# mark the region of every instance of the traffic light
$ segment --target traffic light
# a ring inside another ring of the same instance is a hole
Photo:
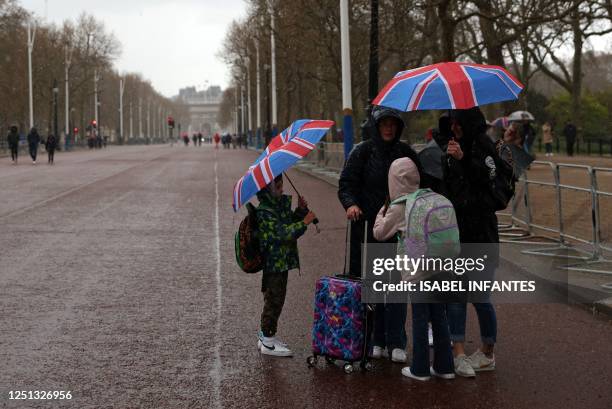
[[[91,125],[95,128],[97,128],[97,122],[95,119],[91,121]]]
[[[175,122],[173,117],[172,116],[168,116],[167,121],[168,126],[173,129],[175,126]]]
[[[74,130],[73,129],[75,135],[78,134],[79,130],[79,128],[77,127],[75,127]]]

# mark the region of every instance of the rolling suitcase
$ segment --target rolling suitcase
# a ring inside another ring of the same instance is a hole
[[[332,363],[336,360],[344,361],[344,372],[351,373],[354,369],[354,363],[359,362],[362,370],[368,370],[371,366],[368,360],[368,341],[371,332],[368,323],[372,321],[370,317],[372,308],[361,302],[362,283],[360,278],[346,276],[346,264],[348,256],[345,256],[344,274],[333,276],[324,276],[318,279],[316,283],[314,306],[314,321],[312,331],[312,356],[308,357],[307,362],[309,367],[313,367],[317,362],[320,356],[325,358],[328,363]],[[346,253],[350,255],[350,240],[351,224],[349,221],[347,229],[347,240]],[[366,259],[365,250],[362,255],[362,261]],[[367,238],[367,222],[365,222],[365,229]],[[364,261],[361,268],[365,268]]]

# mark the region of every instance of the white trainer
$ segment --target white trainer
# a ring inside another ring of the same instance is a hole
[[[430,366],[430,374],[435,377],[448,380],[455,379],[455,374],[453,373],[437,373],[432,366],[431,368]]]
[[[403,350],[399,348],[396,348],[392,350],[391,359],[393,362],[404,363],[407,361],[407,356],[405,350]]]
[[[369,356],[373,359],[389,358],[388,357],[388,352],[386,348],[378,346],[373,346],[371,355]]]
[[[455,373],[460,376],[465,377],[475,377],[475,372],[471,364],[470,360],[464,353],[454,358]]]
[[[280,342],[274,337],[263,337],[259,342],[261,345],[259,349],[262,354],[267,355],[283,357],[288,357],[292,356],[292,352],[287,346]]]
[[[431,324],[429,324],[428,329],[428,343],[430,347],[432,347],[434,342],[433,337],[433,333],[432,329]]]
[[[410,367],[404,367],[402,370],[402,375],[403,375],[410,378],[421,381],[427,381],[431,379],[431,377],[429,376],[418,376],[413,374]]]
[[[472,354],[469,358],[470,363],[475,372],[486,371],[491,371],[495,370],[495,359],[494,354],[491,359],[487,357],[481,350],[477,350],[474,354]]]

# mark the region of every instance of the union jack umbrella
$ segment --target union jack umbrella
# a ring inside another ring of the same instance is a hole
[[[249,168],[244,176],[239,179],[234,188],[233,195],[233,207],[236,211],[259,191],[269,184],[275,177],[281,174],[313,150],[315,146],[333,125],[334,121],[324,120],[311,120],[304,119],[296,121],[274,138],[256,161]]]
[[[444,62],[400,72],[391,79],[373,101],[373,105],[379,105],[403,111],[465,109],[503,101],[516,100],[524,86],[506,70],[498,66],[458,62]]]

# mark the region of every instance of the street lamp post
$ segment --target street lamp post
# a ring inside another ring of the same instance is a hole
[[[119,104],[119,112],[120,116],[119,121],[120,125],[119,130],[119,144],[123,144],[124,131],[123,112],[123,98],[125,86],[124,78],[120,78],[120,84],[119,97],[120,95]]]
[[[30,129],[34,127],[33,97],[32,69],[32,54],[36,33],[36,24],[32,25],[31,21],[29,21],[27,29],[28,53],[28,68],[29,90],[29,113]]]
[[[96,136],[100,129],[99,116],[98,83],[98,82],[100,78],[97,68],[95,71],[94,69],[94,103],[95,105],[94,114],[96,126]]]
[[[142,113],[142,99],[143,98],[139,97],[138,111],[139,119],[139,139],[142,139],[143,137],[143,132]]]
[[[248,143],[251,147],[253,145],[252,140],[252,126],[251,103],[251,88],[250,65],[250,59],[247,59],[247,107],[248,129]]]
[[[348,0],[340,0],[341,37],[341,53],[342,79],[343,119],[344,149],[344,158],[347,159],[352,148],[353,144],[353,129],[352,106],[351,76],[350,65],[349,20],[348,19],[349,14],[348,5]]]
[[[59,131],[58,124],[58,96],[59,92],[58,83],[56,79],[54,80],[53,93],[54,117],[54,121],[53,128],[56,141],[58,140],[58,129]]]
[[[149,144],[150,134],[151,136],[150,129],[150,100],[147,100],[147,108],[146,127],[146,138],[147,144]]]
[[[260,64],[259,45],[256,41],[256,117],[257,115],[256,122],[257,129],[256,132],[257,144],[257,148],[260,149],[261,147],[261,134],[262,130],[261,125],[261,97]]]
[[[274,137],[277,133],[277,100],[276,77],[276,60],[275,33],[275,22],[274,11],[272,1],[268,2],[270,16],[271,38],[271,82],[272,104],[272,133],[271,137]]]
[[[69,144],[69,139],[71,134],[70,123],[70,117],[69,100],[70,96],[69,91],[69,71],[71,63],[72,55],[72,49],[66,44],[65,55],[65,147],[67,151]]]
[[[378,47],[378,22],[379,0],[371,0],[371,10],[370,33],[369,67],[369,82],[368,105],[369,107],[371,103],[375,98],[378,92],[378,70],[379,66]]]
[[[130,96],[129,113],[129,129],[130,127],[129,135],[129,139],[132,139],[133,137],[133,104]]]

